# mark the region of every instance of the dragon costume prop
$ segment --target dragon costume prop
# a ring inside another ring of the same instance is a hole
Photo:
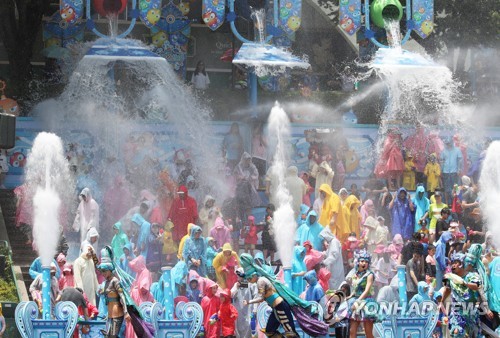
[[[305,333],[311,336],[320,336],[328,334],[328,325],[314,317],[317,315],[317,308],[316,303],[306,301],[300,298],[291,290],[282,283],[277,280],[275,276],[270,274],[265,270],[256,264],[252,256],[245,253],[240,256],[241,264],[245,272],[245,276],[248,278],[256,274],[259,276],[265,277],[269,280],[281,298],[288,303],[299,325]]]

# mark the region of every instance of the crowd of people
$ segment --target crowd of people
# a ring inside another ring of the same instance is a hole
[[[479,337],[479,320],[495,330],[499,325],[500,295],[497,251],[491,235],[483,225],[477,182],[465,175],[458,179],[461,158],[452,145],[438,154],[430,155],[420,172],[409,166],[414,175],[399,177],[390,163],[399,156],[392,147],[395,134],[389,137],[387,152],[383,153],[373,175],[359,189],[355,183],[346,189],[341,147],[333,156],[331,151],[312,145],[309,170],[300,174],[295,166],[288,167],[285,178],[296,220],[291,285],[284,287],[284,273],[275,241],[274,216],[278,182],[272,171],[243,150],[236,125],[225,140],[224,149],[228,155],[228,165],[235,183],[234,196],[221,202],[208,194],[201,200],[190,195],[191,178],[199,179],[192,165],[186,165],[174,178],[166,169],[159,173],[160,186],[155,194],[143,189],[135,193],[129,190],[125,177],[118,176],[104,194],[103,203],[98,203],[87,186],[79,192],[79,203],[74,209],[74,222],[61,216],[61,236],[52,267],[51,301],[72,300],[87,319],[108,318],[107,333],[109,337],[133,337],[138,331],[129,309],[128,295],[138,307],[144,301],[165,303],[164,286],[172,282],[164,279],[161,268],[170,264],[175,304],[190,301],[200,303],[204,313],[203,328],[206,337],[248,337],[260,335],[278,338],[280,326],[286,337],[297,336],[294,317],[303,330],[313,336],[323,336],[329,326],[335,328],[336,337],[355,337],[362,326],[367,337],[373,337],[373,325],[379,318],[365,310],[372,301],[399,301],[396,267],[405,264],[407,298],[409,302],[434,301],[438,309],[440,320],[434,337]],[[15,190],[18,201],[16,223],[31,243],[32,203],[25,184]],[[41,305],[41,260],[37,257],[30,269],[32,298]],[[256,322],[257,305],[264,301],[274,309],[266,326],[258,330]],[[479,304],[486,309],[481,316],[445,305],[463,302]],[[80,256],[73,262],[68,262],[67,236],[79,238]],[[261,221],[252,211],[267,198],[265,217]],[[324,306],[324,318],[318,318],[310,302],[317,302]],[[454,175],[446,176],[453,165]],[[260,134],[256,141],[265,142]]]

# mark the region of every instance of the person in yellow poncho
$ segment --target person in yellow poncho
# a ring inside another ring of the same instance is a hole
[[[237,282],[238,278],[235,271],[236,267],[240,267],[240,263],[238,255],[235,251],[233,251],[231,246],[229,243],[225,243],[222,248],[222,252],[218,253],[214,259],[212,263],[216,273],[217,284],[223,289],[227,288],[231,289],[233,285]]]
[[[187,230],[187,234],[183,237],[182,238],[179,244],[179,248],[178,251],[177,256],[179,260],[183,260],[182,254],[183,252],[185,241],[190,237],[190,233],[191,229],[195,224],[191,223],[188,223]]]
[[[321,211],[319,222],[322,226],[329,226],[333,234],[340,238],[348,234],[350,230],[343,213],[340,197],[332,191],[331,187],[327,184],[322,184],[319,189],[320,194],[323,201],[323,205]]]
[[[354,195],[350,195],[344,200],[343,211],[344,217],[348,225],[349,229],[347,233],[338,235],[339,239],[343,242],[348,237],[349,233],[355,232],[357,238],[360,238],[360,233],[361,215],[358,209],[362,203]]]
[[[175,253],[176,253],[178,249],[177,245],[178,244],[173,241],[172,232],[174,225],[171,221],[167,221],[164,228],[163,237],[163,244],[162,253],[164,256],[166,260],[166,262],[172,263],[175,258]]]

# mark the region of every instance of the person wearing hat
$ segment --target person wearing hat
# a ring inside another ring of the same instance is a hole
[[[441,153],[441,161],[443,182],[444,200],[445,204],[451,204],[452,189],[454,184],[458,184],[459,173],[461,172],[463,160],[462,152],[458,148],[454,146],[452,138],[445,138],[445,147]]]
[[[217,282],[220,287],[224,289],[228,288],[232,288],[237,281],[237,276],[235,270],[238,267],[240,267],[240,263],[238,255],[232,248],[231,243],[225,243],[222,248],[222,251],[217,254],[213,261],[213,266],[215,270],[217,278]]]
[[[404,166],[403,177],[402,181],[403,181],[402,185],[408,190],[411,191],[415,190],[416,182],[416,166],[414,161],[414,157],[410,151],[407,151],[405,155]]]
[[[441,167],[437,159],[436,153],[432,153],[428,156],[428,160],[423,172],[427,180],[426,187],[429,199],[433,195],[436,190],[442,186],[441,181]]]
[[[380,290],[384,286],[388,285],[389,281],[393,274],[392,272],[396,267],[396,263],[390,259],[391,250],[388,248],[386,248],[384,244],[378,244],[373,253],[379,257],[374,266],[373,269],[375,273],[375,282],[376,290]]]
[[[462,196],[462,200],[461,205],[463,211],[463,215],[466,222],[468,217],[470,217],[470,213],[476,208],[480,208],[480,204],[478,200],[479,195],[479,188],[477,184],[472,184],[465,192]]]
[[[482,244],[484,241],[485,233],[483,229],[483,221],[481,212],[481,208],[474,208],[470,214],[470,223],[466,224],[467,238],[467,247],[474,243],[478,244]]]
[[[374,254],[374,250],[380,245],[384,245],[387,240],[387,233],[385,229],[380,226],[378,221],[373,217],[369,216],[363,224],[367,230],[364,235],[362,239],[366,245],[367,251],[372,255]]]

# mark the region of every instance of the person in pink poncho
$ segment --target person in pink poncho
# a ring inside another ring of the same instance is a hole
[[[16,205],[15,224],[20,230],[27,238],[26,244],[31,246],[33,239],[32,231],[33,221],[33,203],[32,196],[29,195],[28,190],[29,190],[26,184],[24,184],[14,189],[14,193],[16,197]]]
[[[132,289],[136,287],[140,287],[142,281],[148,282],[150,286],[152,283],[152,277],[151,272],[147,269],[145,259],[142,255],[140,255],[135,258],[129,262],[129,266],[131,269],[136,275],[136,277],[132,285]]]
[[[148,299],[150,294],[149,290],[152,283],[152,277],[150,271],[146,267],[145,260],[143,256],[140,255],[128,263],[132,271],[136,273],[136,277],[131,287],[131,295],[135,302],[138,307],[140,305],[135,298],[140,299],[144,298]],[[136,338],[135,332],[131,323],[126,323],[125,336],[127,338]],[[147,293],[142,290],[143,289],[147,290]],[[149,300],[142,300],[145,301],[151,301]]]
[[[304,262],[306,266],[307,271],[313,270],[315,266],[320,263],[324,260],[324,256],[322,252],[313,249],[312,243],[310,241],[306,241],[302,244],[306,249],[306,254],[304,258]]]
[[[128,184],[123,176],[120,175],[115,177],[113,184],[108,188],[104,195],[104,201],[103,199],[105,214],[104,224],[114,224],[123,217],[134,204],[132,194],[128,188]]]
[[[423,174],[427,160],[427,146],[428,138],[423,127],[418,123],[416,127],[415,133],[407,137],[403,144],[405,149],[413,155],[413,160],[415,165],[416,177],[417,182],[423,182]]]
[[[376,209],[374,203],[371,199],[367,199],[363,204],[360,209],[361,220],[361,224],[365,224],[364,223],[369,216],[374,217],[374,219],[377,215],[376,214]]]
[[[225,225],[223,220],[221,217],[217,217],[215,221],[214,225],[210,232],[210,237],[214,238],[217,249],[221,248],[225,243],[230,243],[232,242],[231,233],[230,229]]]
[[[74,287],[75,285],[73,268],[72,264],[66,263],[62,269],[61,268],[62,273],[59,279],[59,289],[62,290],[67,287]]]
[[[401,253],[404,246],[404,242],[402,237],[400,234],[396,234],[393,238],[392,242],[389,246],[388,249],[391,253],[391,259],[392,259],[399,264],[401,261]]]
[[[401,181],[404,168],[404,161],[402,151],[403,141],[402,143],[401,131],[394,129],[390,129],[384,142],[383,151],[375,168],[374,172],[378,178],[387,178],[389,181],[389,186],[396,188],[401,186]]]
[[[221,332],[220,322],[216,322],[210,325],[210,319],[213,315],[217,314],[220,308],[220,300],[217,295],[218,285],[214,282],[208,279],[204,290],[205,295],[201,301],[201,305],[203,312],[203,326],[205,330],[205,338],[219,338]]]

